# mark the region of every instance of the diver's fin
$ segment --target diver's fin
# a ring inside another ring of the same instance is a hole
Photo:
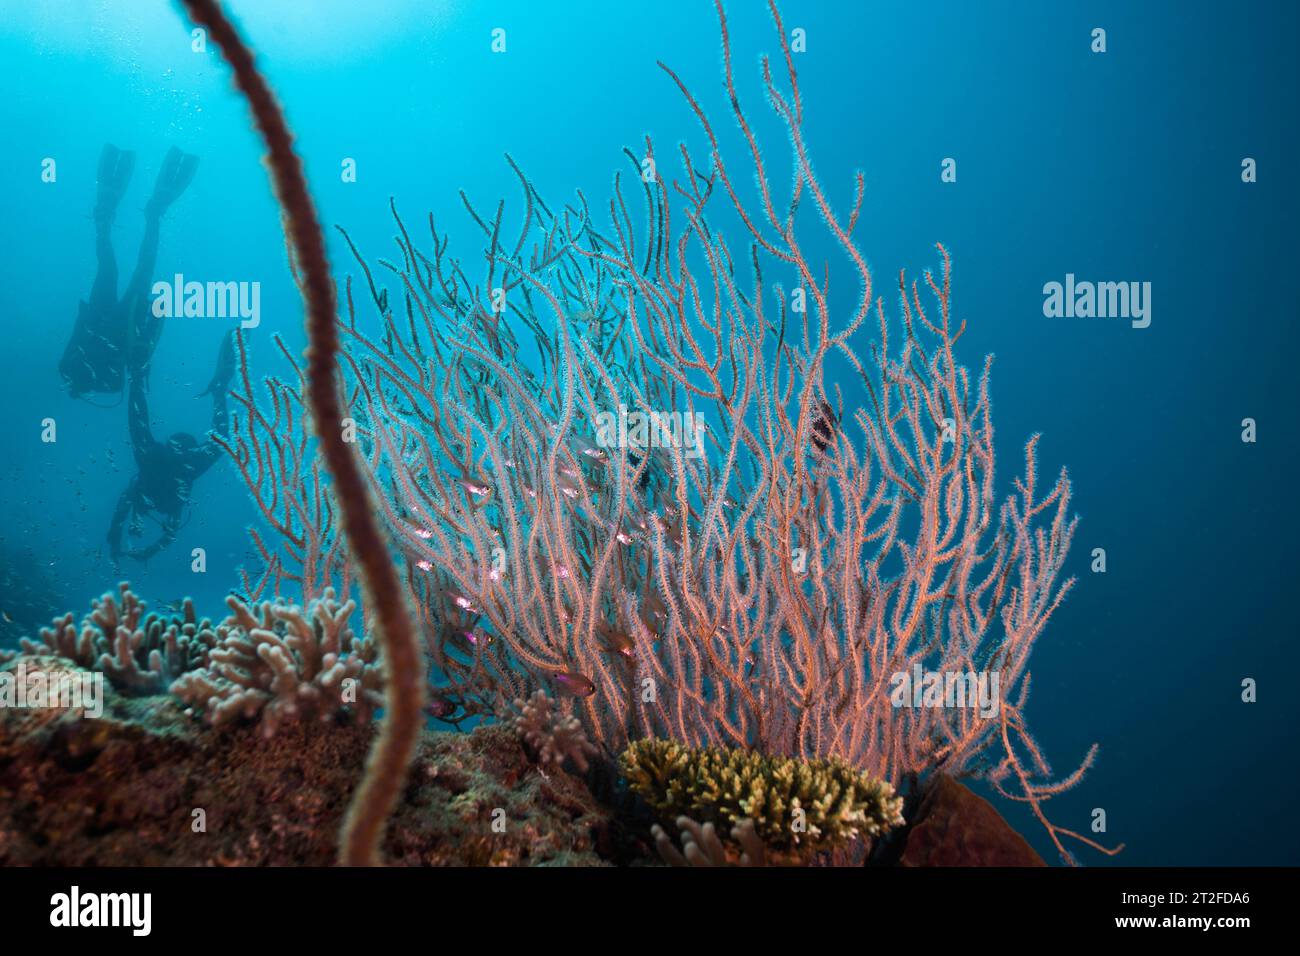
[[[135,158],[135,152],[120,150],[111,144],[105,144],[101,152],[98,165],[97,186],[97,199],[95,209],[95,218],[111,220],[133,174]]]
[[[219,349],[217,364],[212,378],[205,389],[197,397],[218,393],[226,388],[233,376],[235,367],[234,346],[235,332],[232,330],[226,334]]]
[[[166,154],[151,197],[146,208],[147,213],[160,216],[176,199],[180,197],[193,179],[199,160],[197,156],[185,153],[175,147],[171,147]]]

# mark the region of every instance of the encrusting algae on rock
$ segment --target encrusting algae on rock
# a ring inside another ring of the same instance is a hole
[[[376,726],[341,722],[328,727],[304,720],[282,722],[273,736],[266,737],[257,723],[232,722],[215,729],[187,715],[172,695],[125,696],[105,681],[102,718],[88,719],[68,708],[0,708],[0,866],[327,866],[335,860],[338,828]],[[596,801],[581,779],[563,771],[540,774],[519,737],[507,726],[490,726],[468,733],[422,732],[411,774],[383,842],[385,861],[406,866],[604,866],[613,863],[614,828],[611,812]],[[21,656],[0,667],[0,677],[20,667],[76,676],[93,674],[64,658]]]

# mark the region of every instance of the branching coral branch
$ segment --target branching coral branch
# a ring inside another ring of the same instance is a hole
[[[567,759],[580,773],[588,771],[588,760],[598,754],[598,749],[590,743],[579,721],[556,709],[555,701],[539,690],[528,700],[515,700],[519,712],[513,721],[516,732],[536,754],[538,763],[544,767],[561,767]]]
[[[40,631],[39,642],[23,638],[20,643],[24,654],[51,654],[71,660],[84,668],[101,671],[118,690],[130,694],[144,695],[160,693],[183,674],[204,666],[219,637],[209,619],[198,620],[192,603],[187,597],[179,614],[146,613],[146,603],[132,592],[127,582],[120,583],[117,596],[108,592],[92,602],[92,610],[76,625],[71,611]]]
[[[209,666],[184,674],[169,690],[215,727],[240,719],[259,719],[263,733],[269,738],[285,720],[315,719],[327,722],[344,713],[360,724],[367,723],[383,703],[383,680],[376,643],[354,634],[347,622],[356,607],[355,601],[338,602],[331,588],[305,608],[280,602],[251,607],[232,596],[226,599],[232,613],[217,629],[217,643],[209,655]]]
[[[238,378],[232,396],[236,405],[230,437],[212,436],[228,455],[251,494],[264,526],[275,533],[268,542],[265,532],[253,528],[250,534],[263,568],[255,577],[242,570],[243,589],[249,600],[292,594],[309,601],[334,584],[342,594],[350,593],[354,574],[342,535],[338,533],[338,512],[313,441],[308,412],[303,404],[307,376],[277,334],[272,340],[295,373],[291,384],[268,377],[263,383],[270,408],[260,406],[250,370],[247,347],[242,332],[237,335]]]

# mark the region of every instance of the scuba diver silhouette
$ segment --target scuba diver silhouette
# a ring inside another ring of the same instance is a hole
[[[144,329],[156,337],[151,341],[139,337],[140,328],[150,311],[148,301],[150,282],[158,251],[160,219],[172,202],[181,196],[193,178],[199,159],[174,147],[167,152],[151,196],[145,208],[145,228],[134,271],[120,300],[117,293],[118,272],[110,232],[118,206],[134,171],[135,154],[106,143],[98,162],[97,199],[94,211],[97,270],[89,302],[80,302],[78,317],[59,364],[59,373],[75,399],[94,393],[121,393],[124,383],[124,371],[129,362],[139,366],[147,363],[161,328],[160,320]]]
[[[220,446],[211,439],[201,442],[189,433],[178,432],[161,442],[155,439],[150,428],[146,389],[149,355],[143,355],[144,364],[131,366],[128,417],[131,442],[138,473],[119,497],[108,532],[111,558],[116,562],[123,554],[143,562],[173,543],[184,523],[194,481],[212,467],[222,453]],[[234,371],[234,334],[232,330],[224,338],[219,350],[216,370],[206,389],[199,396],[211,394],[213,404],[211,432],[225,437],[228,433],[227,387]],[[144,520],[147,516],[156,519],[162,528],[158,539],[146,546],[123,549],[123,530],[133,539],[144,535]]]

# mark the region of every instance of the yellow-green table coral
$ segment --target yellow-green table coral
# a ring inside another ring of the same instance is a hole
[[[739,820],[751,819],[758,835],[768,847],[780,851],[827,849],[857,840],[881,835],[902,822],[902,800],[888,784],[835,759],[815,760],[765,756],[754,751],[714,748],[691,749],[669,740],[645,739],[631,743],[619,758],[629,786],[668,822],[685,815],[701,822],[713,822],[725,833]]]

